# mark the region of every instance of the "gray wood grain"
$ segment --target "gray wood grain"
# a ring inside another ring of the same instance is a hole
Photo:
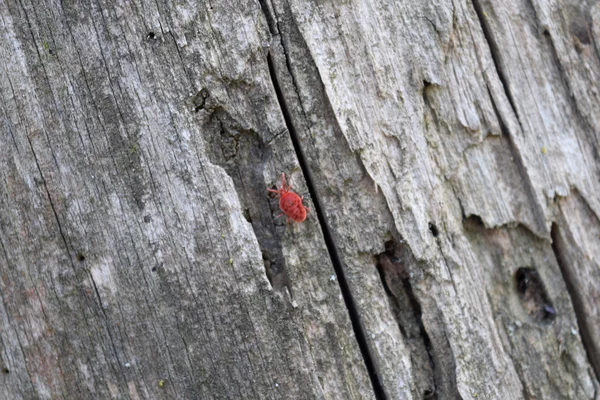
[[[6,0],[0,10],[0,398],[108,398],[471,399],[597,399],[600,364],[600,183],[598,78],[600,74],[600,7],[595,1],[439,1],[431,2],[262,0],[251,2],[96,1],[92,2]],[[307,221],[287,225],[267,187],[279,186],[282,171],[311,210]]]

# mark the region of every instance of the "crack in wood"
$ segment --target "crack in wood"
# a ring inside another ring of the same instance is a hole
[[[32,144],[31,139],[27,137],[28,142],[34,158],[35,163],[41,178],[43,186],[48,198],[54,216],[57,223],[58,229],[65,247],[71,265],[74,270],[75,266],[72,259],[67,240],[63,232],[59,217],[49,191],[46,180],[41,169],[38,159]]]
[[[377,267],[384,290],[388,296],[396,322],[411,351],[411,362],[421,368],[419,372],[428,377],[428,382],[422,382],[426,379],[419,379],[422,386],[419,387],[422,392],[423,399],[438,399],[439,393],[437,389],[440,385],[441,374],[435,374],[436,364],[434,356],[434,349],[429,335],[423,323],[421,305],[414,293],[410,279],[409,265],[404,261],[404,257],[412,257],[408,246],[404,246],[395,240],[391,240],[385,243],[385,251],[377,256]]]
[[[509,86],[507,77],[502,64],[501,60],[499,47],[491,32],[491,28],[486,20],[486,15],[480,2],[480,0],[471,0],[480,24],[483,35],[489,47],[492,60],[495,69],[502,85],[512,110],[521,128],[522,126],[514,99]]]
[[[526,184],[528,195],[533,204],[532,208],[535,220],[538,225],[537,229],[547,236],[547,231],[543,209],[539,203],[535,194],[534,186],[528,173],[522,156],[515,142],[514,138],[502,116],[498,108],[488,84],[488,90],[494,111],[497,116],[502,132],[508,140],[511,153],[512,153],[519,172]],[[475,11],[482,30],[483,36],[488,45],[493,64],[509,104],[522,132],[524,131],[513,95],[509,85],[508,78],[503,66],[500,53],[500,49],[492,33],[480,0],[472,0],[473,7]]]
[[[55,206],[50,194],[45,177],[44,176],[32,143],[30,138],[27,137],[28,142],[33,155],[36,166],[40,174],[43,185],[45,191],[55,219],[57,224],[60,235],[64,244],[68,259],[72,269],[76,271],[75,263],[73,262],[73,258],[70,251],[67,239],[65,235]],[[120,374],[124,382],[127,382],[127,378],[125,373],[119,360],[118,352],[116,346],[113,336],[108,326],[109,319],[102,304],[102,300],[97,286],[92,276],[91,272],[87,270],[88,274],[93,286],[99,305],[101,311],[105,321],[105,328],[120,370]]]
[[[551,230],[552,245],[551,246],[562,275],[563,281],[565,282],[569,296],[571,300],[585,351],[597,379],[600,379],[600,356],[596,350],[593,341],[591,332],[594,327],[589,325],[586,316],[583,306],[584,302],[579,291],[577,289],[578,285],[576,284],[575,279],[564,254],[563,247],[565,244],[559,227],[557,223],[553,223]]]
[[[317,216],[331,261],[334,268],[343,298],[348,311],[351,323],[373,387],[374,394],[377,399],[386,400],[387,396],[384,389],[368,344],[364,328],[346,277],[343,263],[329,226],[324,214],[320,199],[307,161],[292,119],[291,112],[288,107],[279,82],[271,52],[267,56],[267,62],[272,83],[287,127],[303,174],[314,205],[314,211]],[[289,69],[289,63],[286,56],[287,65]],[[290,70],[286,71],[291,74]]]

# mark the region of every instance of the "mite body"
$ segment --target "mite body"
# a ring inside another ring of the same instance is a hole
[[[308,211],[311,211],[302,204],[303,196],[301,197],[291,191],[291,185],[286,187],[285,174],[282,172],[282,187],[277,190],[267,188],[268,191],[278,194],[280,208],[283,213],[277,216],[278,218],[284,214],[290,219],[296,222],[301,222],[305,220]]]

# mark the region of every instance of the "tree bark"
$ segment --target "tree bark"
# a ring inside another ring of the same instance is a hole
[[[0,4],[0,398],[264,399],[600,399],[600,100],[600,4],[591,0],[339,1],[274,0],[242,1],[60,1],[4,0]],[[287,224],[279,215],[278,200],[265,189],[279,186],[282,171],[310,210],[306,222]]]

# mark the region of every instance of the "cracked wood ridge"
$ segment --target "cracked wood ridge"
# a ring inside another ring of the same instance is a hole
[[[592,0],[334,1],[280,0],[229,1],[65,1],[1,0],[0,17],[0,399],[240,399],[599,399],[600,357],[600,3]],[[298,194],[306,196],[311,212],[306,222],[287,226],[267,188],[278,184],[283,171]]]

